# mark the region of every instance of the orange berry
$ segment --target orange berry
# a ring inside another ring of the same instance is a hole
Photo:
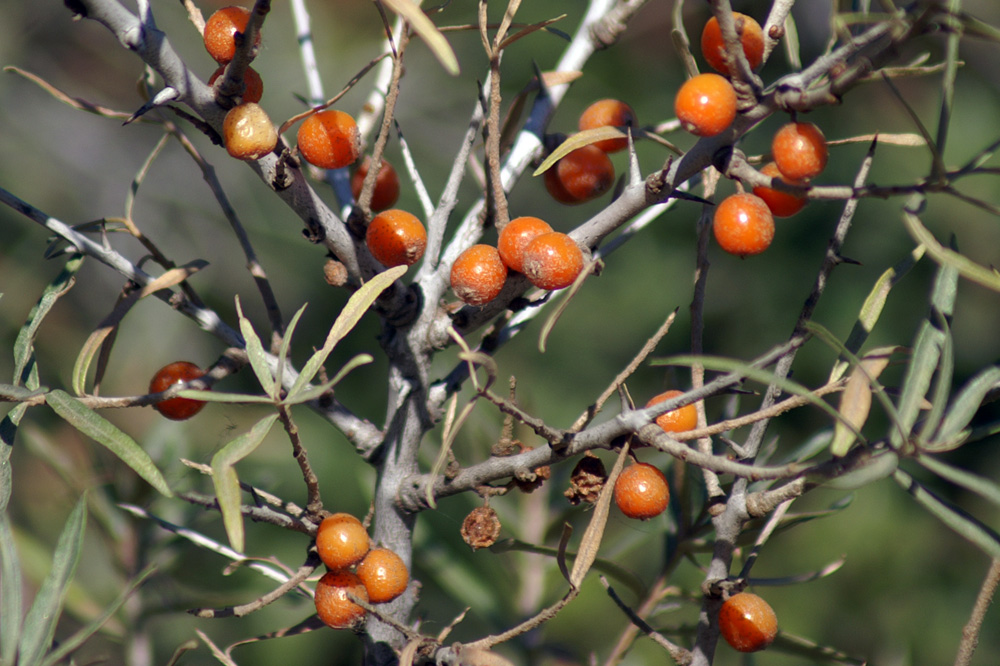
[[[769,646],[777,635],[777,618],[771,606],[759,596],[749,592],[742,592],[732,596],[724,602],[719,612],[718,619],[720,631],[727,642],[735,649],[741,652],[753,652],[761,650]]]
[[[316,547],[320,558],[329,569],[334,571],[348,568],[362,560],[369,551],[370,541],[367,531],[357,518],[347,513],[336,513],[322,520],[316,534]]]
[[[229,155],[242,160],[258,160],[275,149],[278,139],[277,132],[267,113],[255,102],[246,102],[230,109],[224,120],[223,135],[225,145]]]
[[[354,163],[360,155],[360,135],[353,116],[340,110],[328,109],[316,113],[306,118],[300,126],[297,135],[297,143],[299,152],[306,161],[318,167],[326,169],[338,169]]]
[[[713,232],[720,247],[726,252],[743,257],[758,254],[767,249],[772,242],[775,230],[773,216],[767,205],[761,198],[748,193],[730,195],[716,207],[713,223]]]
[[[581,131],[609,126],[618,128],[626,132],[628,127],[635,127],[637,123],[635,114],[630,106],[616,99],[604,99],[591,104],[580,116],[578,126]],[[595,142],[593,145],[606,153],[617,152],[625,149],[629,143],[626,137]]]
[[[426,230],[418,218],[408,212],[397,209],[391,209],[379,213],[368,226],[366,233],[366,244],[374,258],[387,267],[413,264],[421,258],[426,248],[427,239]]]
[[[772,141],[772,156],[782,175],[790,181],[802,180],[807,181],[819,175],[827,164],[828,150],[823,133],[817,126],[811,123],[793,122],[785,125],[776,133]]]
[[[523,254],[523,272],[536,287],[548,290],[556,290],[571,286],[584,267],[583,253],[575,241],[565,233],[552,231],[537,236],[526,245]]]
[[[666,478],[662,472],[652,465],[645,463],[635,463],[625,468],[620,474],[614,486],[614,501],[623,514],[630,518],[646,520],[661,514],[667,507],[669,502],[669,489]]]
[[[177,384],[183,383],[197,379],[205,375],[205,371],[192,363],[184,361],[178,361],[167,365],[156,372],[149,385],[149,393],[158,393],[164,391]],[[203,401],[179,397],[175,397],[154,404],[154,408],[167,418],[173,420],[185,420],[192,417],[202,410],[206,403]]]
[[[367,612],[348,597],[348,593],[364,601],[368,602],[368,595],[365,587],[357,575],[353,573],[344,571],[335,572],[331,571],[324,574],[317,583],[315,591],[315,604],[318,616],[327,625],[335,629],[345,629],[353,626],[362,620]]]
[[[552,232],[552,226],[537,217],[525,216],[510,220],[499,235],[497,248],[504,264],[511,270],[523,272],[523,258],[524,250],[528,243],[540,234]]]
[[[761,198],[767,205],[775,217],[789,217],[800,211],[808,202],[807,197],[764,186],[753,187],[753,194]],[[761,174],[773,179],[777,178],[784,182],[789,182],[781,177],[781,172],[773,161],[761,168]],[[788,184],[802,185],[802,181],[795,181]]]
[[[373,604],[388,602],[398,597],[406,590],[409,580],[409,574],[406,566],[400,557],[393,551],[385,548],[376,548],[371,550],[357,568],[357,574],[367,591],[369,600]]]
[[[400,192],[400,182],[396,170],[387,160],[383,158],[376,179],[370,205],[371,210],[377,212],[391,208],[399,198]],[[351,176],[351,189],[356,201],[360,196],[364,181],[370,168],[371,158],[367,156]]]
[[[666,432],[683,432],[694,429],[697,425],[697,410],[694,404],[689,404],[677,409],[669,411],[656,418],[656,423]],[[670,399],[680,396],[684,392],[677,390],[669,390],[650,399],[645,406],[647,408]]]
[[[549,168],[544,174],[545,187],[553,198],[563,204],[580,204],[599,197],[611,188],[615,179],[614,167],[610,159],[604,151],[592,144],[570,152]]]
[[[736,23],[738,35],[742,44],[743,51],[748,61],[751,70],[756,70],[761,64],[763,60],[764,44],[764,37],[762,29],[759,23],[751,17],[738,12],[733,12],[733,18]],[[725,58],[726,46],[717,20],[713,15],[705,25],[701,37],[701,47],[704,58],[713,69],[726,76],[731,76],[732,72],[728,66]]]
[[[251,15],[250,10],[237,6],[229,6],[220,9],[213,13],[205,23],[203,38],[205,46],[209,54],[220,64],[228,64],[235,56],[236,47],[235,35],[245,31]],[[255,46],[259,46],[261,36],[258,31],[255,41]]]
[[[485,244],[478,244],[470,247],[461,253],[452,266],[450,277],[450,283],[453,290],[462,301],[470,305],[481,306],[493,300],[503,288],[507,275],[507,269],[496,248]]]
[[[717,135],[729,128],[736,116],[737,97],[734,89],[727,79],[715,73],[704,73],[687,80],[680,88],[675,99],[675,112],[685,130],[697,136],[707,137]]]
[[[263,91],[263,83],[259,73],[250,67],[247,67],[244,76],[244,89],[241,96],[243,102],[258,102],[261,100]],[[225,71],[227,65],[220,65],[208,80],[208,85],[212,86],[215,82]]]

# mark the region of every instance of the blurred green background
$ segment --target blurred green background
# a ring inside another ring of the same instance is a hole
[[[104,633],[81,650],[78,662],[161,664],[199,628],[220,646],[296,624],[313,612],[310,600],[292,595],[245,619],[195,620],[186,608],[244,603],[268,591],[273,583],[246,569],[223,575],[229,562],[113,507],[114,502],[134,502],[171,521],[225,540],[217,514],[152,496],[120,463],[42,408],[30,410],[13,451],[14,493],[10,508],[30,589],[42,578],[63,521],[83,488],[94,488],[86,545],[60,638],[93,616],[120,591],[124,575],[154,560],[159,571]],[[829,578],[801,585],[756,588],[776,609],[783,629],[885,666],[950,663],[989,559],[914,504],[891,480],[858,490],[846,510],[774,537],[763,550],[753,576],[782,577],[817,570],[842,557],[845,565]],[[682,203],[611,257],[601,278],[590,280],[556,327],[543,354],[537,350],[539,326],[531,327],[496,354],[502,375],[516,374],[522,407],[564,428],[600,393],[673,309],[678,319],[655,355],[688,352],[698,205]],[[161,135],[156,126],[117,122],[73,110],[12,72],[0,77],[0,186],[71,225],[122,213],[130,182]],[[455,496],[418,519],[413,574],[423,585],[419,610],[425,633],[435,634],[467,606],[472,609],[450,638],[458,641],[505,629],[562,595],[566,588],[550,557],[469,550],[457,533],[475,498]],[[793,219],[779,221],[775,244],[763,255],[741,261],[711,248],[705,319],[705,351],[747,360],[787,338],[812,284],[842,204],[814,203]],[[191,281],[210,307],[235,326],[234,293],[260,332],[267,329],[262,306],[234,237],[197,170],[176,143],[168,144],[139,191],[134,219],[177,264],[202,257],[211,264]],[[135,88],[142,66],[104,28],[90,21],[74,22],[62,3],[0,3],[0,63],[32,71],[72,96],[128,112],[141,106]],[[300,222],[246,167],[185,126],[217,171],[253,242],[287,317],[309,302],[293,350],[299,364],[320,340],[347,297],[322,281],[323,251],[302,239]],[[553,118],[551,131],[572,132],[581,109],[611,95],[631,103],[643,125],[671,118],[673,93],[685,76],[670,39],[671,2],[653,2],[643,9],[618,46],[595,54]],[[409,49],[397,117],[432,196],[439,192],[488,68],[477,31],[449,34],[464,70],[450,79],[418,40]],[[843,253],[860,263],[837,268],[814,319],[845,337],[875,279],[914,247],[900,220],[901,200],[863,200]],[[118,336],[102,395],[141,394],[156,369],[177,358],[211,364],[224,348],[160,302],[149,300],[130,313]],[[155,457],[174,488],[210,491],[210,484],[179,463],[181,456],[202,462],[263,413],[252,407],[211,405],[193,422],[169,423],[147,408],[107,414]],[[122,277],[91,260],[41,328],[36,349],[43,385],[65,388],[80,345],[115,303]],[[627,622],[591,574],[580,597],[562,615],[506,652],[516,663],[582,663],[592,651],[602,661]],[[61,270],[60,260],[43,260],[48,232],[5,207],[0,210],[0,335],[6,351],[42,289]],[[946,163],[960,165],[999,137],[998,44],[970,40],[964,44]],[[328,95],[337,91],[381,49],[381,21],[370,2],[310,3],[320,69]],[[374,475],[343,438],[313,413],[296,413],[329,509],[366,514]],[[570,469],[563,465],[539,492],[495,499],[506,537],[554,547],[564,521],[582,532],[590,515],[561,497]],[[306,89],[288,6],[275,2],[256,63],[266,85],[262,104],[276,121],[300,112]],[[998,294],[962,281],[953,322],[957,386],[1000,356]],[[883,84],[869,82],[850,93],[842,104],[808,114],[832,140],[879,132],[916,132],[904,109]],[[921,219],[942,242],[954,233],[961,251],[983,265],[1000,264],[1000,228],[995,217],[955,199],[936,196]],[[342,402],[380,426],[385,408],[385,367],[376,341],[378,323],[369,316],[327,364],[330,369],[363,351],[378,360],[352,374],[337,390]],[[240,665],[358,663],[359,642],[344,632],[323,631],[235,649]],[[671,518],[635,523],[614,513],[601,552],[650,585],[662,567]],[[925,258],[895,288],[868,345],[910,344],[925,309],[935,266]],[[301,477],[278,430],[240,468],[241,478],[297,503],[305,501]],[[566,43],[554,36],[536,32],[504,55],[504,98],[511,100],[538,68],[552,68]],[[536,214],[566,232],[601,209],[608,199],[569,209],[550,201],[538,179],[527,177],[511,192],[511,214]],[[180,3],[152,3],[158,24],[195,72],[207,78],[215,68]],[[881,184],[914,183],[927,173],[931,157],[921,149],[882,146],[869,181]],[[309,543],[299,534],[248,523],[248,552],[298,567]],[[483,460],[500,432],[501,417],[482,405],[464,428],[455,452],[462,464]],[[830,2],[811,0],[795,8],[805,63],[821,53],[829,38]],[[781,453],[831,426],[818,410],[803,410],[776,421],[769,432]],[[897,85],[928,129],[937,128],[940,78],[901,79]],[[944,459],[994,480],[1000,478],[1000,456],[992,439],[964,447]],[[799,354],[793,378],[811,387],[823,383],[836,354],[814,340]],[[628,384],[638,402],[668,387],[690,385],[684,371],[644,366]],[[580,0],[551,0],[523,5],[517,19],[528,23],[567,13],[559,28],[572,34],[581,15]],[[850,183],[867,145],[834,146],[822,183]],[[928,478],[935,489],[997,530],[998,507]],[[697,606],[668,599],[652,621],[656,628],[691,627]],[[1000,652],[997,610],[987,617],[975,664],[996,664]],[[783,118],[773,117],[749,134],[741,145],[748,154],[764,153]],[[474,22],[475,2],[453,2],[434,19],[440,25]],[[697,594],[703,575],[694,562],[683,562],[671,580],[686,594]],[[796,501],[795,511],[822,509],[851,497],[823,489]],[[995,177],[963,182],[963,192],[997,204],[1000,191]],[[933,64],[942,57],[940,36],[907,45],[901,63],[927,52]],[[663,663],[663,653],[640,637],[625,664]],[[644,174],[661,166],[671,154],[645,142],[637,147]],[[684,21],[694,41],[708,15],[707,3],[688,2]],[[980,0],[963,7],[994,26],[1000,24],[1000,5]],[[813,662],[771,649],[753,662],[779,666]],[[778,51],[761,73],[766,83],[788,71],[787,59]],[[364,82],[337,105],[357,114],[367,91]],[[254,391],[252,377],[246,371],[223,382],[225,390]],[[454,224],[478,195],[470,179],[462,190]],[[734,8],[764,20],[768,2],[733,2]],[[112,244],[135,261],[143,257],[139,244],[117,236]],[[889,426],[878,409],[864,432],[877,439]],[[180,663],[216,664],[203,644]],[[441,442],[435,430],[423,446],[428,467]],[[444,375],[457,361],[453,349],[441,354],[436,369]],[[708,401],[709,420],[721,417],[730,401]],[[716,664],[745,663],[721,644]],[[401,208],[420,210],[412,188],[405,188]],[[0,377],[11,377],[10,351],[0,355]],[[670,468],[667,456],[643,453],[643,459]],[[401,167],[398,142],[392,141],[386,156]],[[897,385],[904,368],[894,367],[883,379]],[[639,601],[624,585],[616,584],[627,604]],[[683,148],[694,143],[689,136],[669,136]],[[200,2],[206,15],[224,2]],[[979,421],[1000,415],[988,406]]]

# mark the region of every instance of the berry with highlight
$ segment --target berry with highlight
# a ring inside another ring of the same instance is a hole
[[[371,200],[369,205],[371,210],[377,212],[391,208],[398,200],[400,193],[400,183],[398,175],[395,169],[387,160],[383,158],[376,178]],[[352,194],[357,201],[360,197],[363,185],[371,164],[371,158],[367,156],[354,172],[351,178],[351,186]]]
[[[336,169],[348,166],[358,159],[361,147],[359,131],[353,117],[348,113],[333,109],[328,109],[316,113],[306,118],[301,124],[297,133],[297,143],[299,152],[306,161],[315,166],[326,169]]]
[[[277,132],[267,113],[255,102],[246,102],[232,108],[225,117],[223,125],[223,138],[228,153],[233,157],[247,161],[258,160],[275,149],[278,139]]]
[[[828,149],[823,132],[813,123],[793,122],[785,125],[774,135],[772,142],[772,156],[781,174],[790,181],[802,180],[807,181],[819,175],[826,167],[828,156]]]
[[[620,128],[624,133],[629,128],[634,128],[637,124],[636,115],[630,106],[616,99],[604,99],[591,104],[581,115],[578,122],[578,127],[582,131],[610,126]],[[628,146],[627,136],[622,138],[602,140],[591,144],[607,153],[622,151]]]
[[[774,640],[777,634],[777,619],[772,607],[763,599],[754,593],[742,592],[732,596],[724,602],[719,612],[718,619],[720,632],[731,647],[741,652],[755,652],[768,647]]]
[[[761,198],[749,193],[741,193],[729,196],[717,206],[713,221],[713,232],[717,242],[724,251],[741,257],[758,254],[767,249],[772,242],[775,230],[773,215],[767,205]]]
[[[683,432],[694,429],[697,425],[697,410],[694,404],[690,404],[667,412],[657,417],[655,421],[665,432],[672,433]],[[650,399],[645,406],[647,408],[670,399],[680,396],[684,392],[677,390],[669,390]]]
[[[369,600],[366,588],[356,574],[344,571],[331,571],[322,576],[317,583],[315,591],[315,605],[318,617],[327,625],[335,629],[345,629],[353,627],[364,618],[366,611],[348,597],[348,593],[366,602]]]
[[[666,478],[662,472],[652,465],[645,463],[633,463],[621,472],[614,486],[614,501],[623,514],[630,518],[644,520],[652,518],[660,514],[667,508],[669,501],[669,489]]]
[[[753,18],[738,12],[733,12],[733,18],[736,23],[737,34],[740,38],[743,51],[748,61],[751,70],[755,70],[763,63],[764,43],[764,36],[760,24]],[[731,77],[732,73],[726,61],[726,44],[717,20],[714,16],[705,24],[701,37],[701,47],[704,58],[712,68],[721,74]]]
[[[149,385],[149,393],[158,393],[164,391],[177,384],[184,383],[200,378],[205,375],[205,371],[196,365],[186,361],[178,361],[167,365],[156,372]],[[203,401],[179,397],[175,397],[154,404],[154,408],[165,417],[172,420],[185,420],[192,417],[202,410],[206,403]]]
[[[761,198],[767,205],[775,217],[789,217],[800,211],[808,202],[807,197],[764,186],[753,187],[753,194]],[[790,184],[799,185],[804,184],[800,181],[788,181],[782,177],[780,170],[773,161],[761,168],[761,174],[771,178],[776,178]]]
[[[453,264],[450,275],[450,283],[453,290],[462,301],[470,305],[481,306],[493,300],[503,288],[507,275],[507,267],[502,260],[497,249],[492,246],[484,244],[478,244],[470,247],[460,254]]]
[[[361,561],[369,551],[370,545],[370,538],[362,523],[355,517],[346,513],[336,513],[322,520],[316,534],[316,547],[321,560],[331,570],[347,569]]]
[[[572,151],[563,157],[544,173],[544,183],[547,190],[552,197],[561,203],[573,205],[590,201],[602,195],[614,185],[615,175],[614,166],[605,152],[591,144]]]
[[[570,286],[584,268],[584,258],[581,249],[571,237],[563,233],[554,231],[539,235],[530,241],[526,246],[523,253],[523,271],[535,287],[548,290],[557,290]]]
[[[523,257],[525,248],[530,241],[541,234],[551,232],[552,228],[548,223],[536,217],[526,216],[510,220],[500,233],[498,239],[498,249],[500,257],[506,266],[511,270],[523,273]]]
[[[389,209],[378,214],[368,226],[366,233],[366,244],[372,255],[387,268],[402,265],[412,265],[422,257],[426,248],[427,240],[426,230],[418,218],[410,213],[397,209]]]
[[[213,59],[220,64],[228,64],[235,56],[236,47],[235,35],[245,31],[251,15],[250,10],[237,6],[228,6],[220,9],[213,13],[205,23],[203,38],[206,49]],[[255,47],[260,45],[260,35],[258,31],[255,41]]]
[[[717,135],[729,128],[736,116],[737,108],[737,97],[735,91],[729,81],[720,75],[712,73],[705,73],[696,76],[686,81],[679,90],[675,98],[675,113],[685,130],[697,136],[706,137]]]
[[[369,601],[374,604],[388,602],[398,597],[406,590],[409,580],[409,573],[405,564],[399,556],[391,550],[384,548],[376,548],[371,550],[357,568],[357,574],[367,591]]]

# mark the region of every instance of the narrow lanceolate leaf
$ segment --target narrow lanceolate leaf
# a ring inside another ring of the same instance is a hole
[[[162,494],[172,498],[172,492],[162,474],[149,456],[130,436],[62,390],[52,390],[46,397],[46,401],[52,409],[76,429],[104,446],[117,456],[134,471]]]
[[[995,291],[1000,291],[1000,273],[995,269],[983,266],[961,254],[940,244],[916,216],[906,213],[904,217],[904,222],[908,231],[913,238],[927,247],[927,251],[936,262],[951,267],[963,277]]]
[[[0,620],[0,663],[4,666],[14,666],[16,657],[19,637],[21,633],[23,607],[22,602],[22,579],[20,563],[8,516],[5,511],[0,511]]]
[[[422,38],[445,69],[452,75],[457,75],[460,71],[458,60],[450,45],[441,33],[420,8],[418,4],[410,0],[383,0],[384,4],[399,15],[410,24],[418,35]]]
[[[277,393],[273,376],[267,362],[267,358],[261,342],[248,319],[243,314],[238,295],[235,302],[239,321],[240,330],[245,342],[248,359],[258,381],[266,394],[273,399],[277,399]]]
[[[84,257],[81,255],[71,257],[57,277],[45,289],[38,302],[30,312],[15,341],[14,348],[14,356],[15,368],[13,378],[13,383],[19,385],[25,385],[29,388],[38,388],[29,383],[25,371],[32,371],[35,367],[33,360],[34,354],[33,346],[35,335],[44,318],[48,314],[55,302],[71,288],[75,282],[75,276],[82,265]]]
[[[67,520],[54,552],[52,568],[42,584],[25,618],[19,645],[18,666],[36,666],[44,656],[51,644],[62,609],[65,596],[79,560],[86,523],[86,494],[79,499]]]
[[[308,304],[303,304],[293,316],[283,334],[278,355],[278,362],[275,377],[275,383],[279,388],[283,386],[283,378],[285,366],[287,362],[289,351],[291,341],[298,323]]]
[[[961,390],[952,401],[948,410],[933,441],[925,445],[928,449],[940,451],[953,449],[962,444],[970,432],[967,429],[970,422],[982,404],[987,393],[1000,385],[1000,368],[994,366],[984,370],[971,379]]]
[[[356,368],[373,362],[374,358],[368,354],[359,354],[346,363],[333,378],[322,384],[296,393],[295,399],[286,399],[283,404],[297,404],[314,400],[319,398],[325,393],[333,388],[348,374]]]
[[[856,439],[853,431],[860,431],[868,419],[872,401],[873,383],[888,365],[892,354],[896,351],[897,347],[885,347],[868,353],[854,368],[840,397],[839,411],[844,420],[835,422],[834,436],[830,446],[831,454],[839,457],[844,455]],[[844,424],[850,424],[850,429]]]
[[[626,136],[620,129],[608,126],[577,132],[569,137],[546,157],[542,163],[533,173],[534,178],[541,175],[549,169],[557,162],[568,154],[573,151],[601,140],[622,138]]]
[[[86,626],[80,629],[67,639],[60,642],[58,648],[49,653],[41,663],[41,666],[54,666],[65,659],[81,646],[103,626],[124,604],[128,598],[156,569],[156,565],[150,565],[135,577],[130,583],[104,611],[101,615],[96,618]]]
[[[613,496],[614,484],[623,468],[628,455],[628,446],[623,446],[621,451],[595,505],[592,517],[582,537],[579,549],[570,574],[570,583],[575,588],[579,588],[595,560],[604,534]]]
[[[260,420],[246,433],[229,442],[213,456],[211,463],[214,484],[224,524],[231,546],[239,553],[244,552],[244,534],[241,510],[241,491],[234,465],[254,451],[263,440],[279,416],[275,413]]]
[[[313,379],[339,341],[349,333],[382,292],[406,272],[408,266],[397,266],[386,270],[374,276],[351,296],[331,328],[324,344],[306,363],[289,393],[289,398],[293,399],[296,393]]]
[[[977,519],[958,507],[951,504],[939,497],[902,470],[897,469],[894,474],[894,478],[915,500],[949,527],[981,549],[992,558],[1000,558],[1000,535]]]

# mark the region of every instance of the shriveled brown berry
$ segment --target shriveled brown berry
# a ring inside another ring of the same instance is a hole
[[[489,547],[495,543],[500,533],[501,524],[496,512],[488,506],[482,506],[474,509],[466,516],[461,529],[461,534],[464,541],[474,549]]]
[[[324,277],[326,281],[330,286],[339,287],[345,285],[348,279],[348,275],[346,267],[340,261],[330,258],[324,265]]]
[[[523,492],[530,493],[543,485],[543,483],[551,477],[551,467],[547,465],[535,468],[532,470],[523,469],[515,473],[514,483]],[[515,441],[521,452],[533,450],[533,447],[528,446],[519,441]]]
[[[575,505],[581,502],[595,503],[607,481],[607,471],[601,459],[588,451],[580,459],[572,471],[570,479],[570,487],[564,493],[571,504]]]

